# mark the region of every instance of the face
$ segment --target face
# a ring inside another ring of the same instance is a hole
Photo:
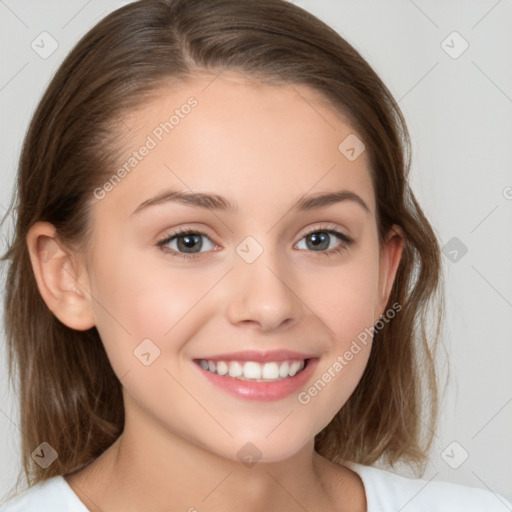
[[[159,97],[126,117],[125,152],[118,165],[126,170],[96,191],[92,200],[92,242],[83,256],[86,279],[81,283],[88,293],[90,310],[114,370],[123,386],[127,419],[146,429],[158,427],[168,434],[235,461],[247,441],[255,444],[264,462],[282,460],[297,452],[328,424],[354,390],[366,366],[371,347],[371,337],[354,349],[354,341],[383,314],[399,254],[391,241],[379,251],[374,194],[366,151],[350,160],[338,145],[356,132],[312,90],[302,86],[273,86],[254,83],[227,71],[220,76],[198,77],[162,92]],[[178,200],[170,193],[214,195]],[[311,199],[337,193],[337,201],[315,201]]]

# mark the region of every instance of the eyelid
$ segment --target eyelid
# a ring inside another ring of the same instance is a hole
[[[319,222],[321,223],[315,224],[311,227],[306,228],[304,232],[300,236],[299,241],[305,236],[318,231],[336,231],[338,236],[345,238],[348,243],[348,241],[352,242],[354,241],[352,237],[346,234],[345,230],[338,225],[333,223],[325,223]]]
[[[191,233],[204,235],[217,245],[221,246],[215,240],[218,234],[211,234],[213,231],[205,227],[196,227],[192,225],[187,225],[186,227],[182,227],[170,228],[164,231],[164,234],[159,237],[156,243],[157,244],[180,235]]]

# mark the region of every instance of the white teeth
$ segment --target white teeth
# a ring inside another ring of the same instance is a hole
[[[221,361],[220,360],[217,364],[217,368],[216,373],[217,373],[222,376],[227,374],[229,370],[228,366],[225,362]]]
[[[255,362],[245,362],[244,366],[243,367],[243,374],[245,378],[250,379],[261,379],[262,370],[261,365]]]
[[[202,359],[198,362],[203,369],[222,376],[226,375],[243,380],[270,381],[276,381],[295,376],[298,373],[305,367],[305,360],[294,360],[260,363],[252,361],[241,362],[235,361],[215,361]]]
[[[299,371],[300,367],[300,362],[296,361],[294,361],[291,365],[289,369],[289,375],[292,376],[293,376]]]
[[[265,379],[271,379],[273,380],[278,378],[280,374],[279,373],[279,365],[275,362],[269,362],[271,363],[266,363],[263,365],[262,376]]]
[[[228,366],[229,370],[229,376],[232,377],[238,377],[242,375],[243,371],[241,364],[235,361],[231,362],[230,362]]]

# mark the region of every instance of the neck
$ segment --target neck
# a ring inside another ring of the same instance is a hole
[[[245,512],[305,510],[309,511],[360,510],[353,505],[361,502],[361,485],[358,476],[345,467],[331,463],[314,451],[313,439],[286,460],[271,462],[259,461],[252,465],[249,460],[232,460],[214,453],[182,437],[173,435],[160,424],[148,429],[147,417],[138,421],[136,416],[127,415],[123,432],[116,442],[90,465],[67,477],[67,481],[91,512],[114,510],[132,511],[147,510],[179,510],[193,512],[220,510],[227,512],[239,511],[242,503]]]

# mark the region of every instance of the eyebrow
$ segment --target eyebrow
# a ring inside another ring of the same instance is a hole
[[[169,202],[176,202],[194,207],[224,211],[235,214],[238,210],[237,205],[230,202],[225,198],[216,194],[193,192],[188,192],[176,190],[167,190],[159,194],[144,201],[133,211],[131,215],[135,214],[150,207]],[[297,211],[305,211],[317,209],[341,202],[346,201],[351,201],[361,206],[366,212],[370,213],[369,207],[361,197],[352,191],[346,190],[339,190],[332,192],[300,197],[296,203],[290,208]]]

